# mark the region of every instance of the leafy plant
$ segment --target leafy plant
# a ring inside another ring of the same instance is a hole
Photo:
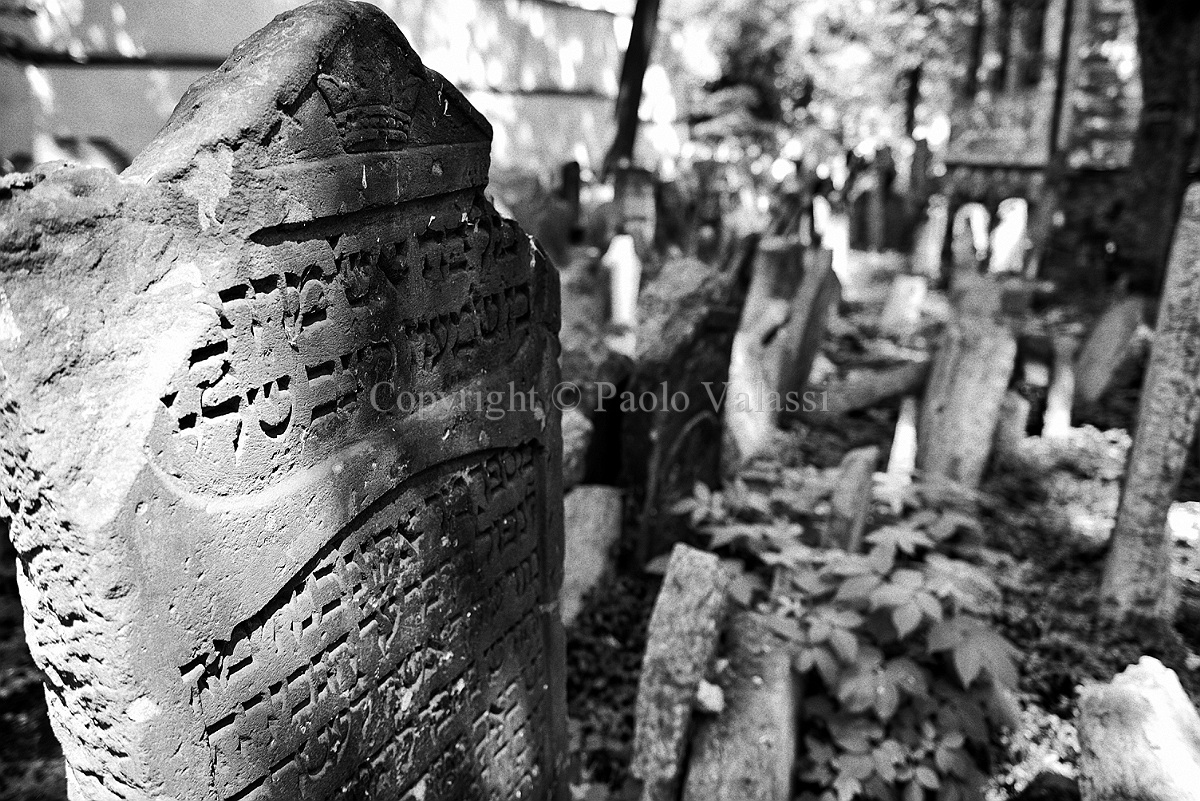
[[[983,797],[981,763],[994,727],[1012,723],[1018,711],[1009,691],[1017,686],[1016,650],[989,622],[1001,595],[988,574],[974,564],[945,554],[949,546],[979,528],[962,496],[941,488],[916,488],[913,501],[926,507],[868,533],[866,554],[812,548],[802,543],[797,525],[766,516],[771,522],[742,522],[749,514],[738,489],[724,496],[705,489],[685,508],[697,528],[710,534],[712,547],[741,547],[772,573],[771,582],[747,578],[736,584],[732,594],[744,605],[756,604],[769,615],[769,626],[793,648],[793,666],[806,682],[801,708],[806,749],[799,766],[801,798],[810,801],[849,801],[853,799],[966,801]]]

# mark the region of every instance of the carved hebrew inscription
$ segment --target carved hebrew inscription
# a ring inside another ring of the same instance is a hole
[[[213,752],[216,784],[223,799],[241,799],[260,789],[280,798],[324,798],[348,784],[372,780],[369,767],[385,757],[418,773],[448,748],[461,746],[480,754],[506,745],[489,739],[489,732],[512,719],[520,724],[540,700],[536,665],[525,665],[521,676],[504,673],[511,640],[525,638],[524,662],[538,657],[529,613],[538,599],[539,559],[532,534],[537,516],[537,478],[533,445],[468,457],[407,482],[374,503],[335,537],[256,615],[233,626],[228,639],[211,642],[179,671]],[[471,654],[483,641],[481,664]]]

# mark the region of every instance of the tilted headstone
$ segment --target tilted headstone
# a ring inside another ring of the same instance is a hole
[[[782,395],[800,397],[807,387],[812,366],[824,340],[827,323],[831,314],[836,315],[841,296],[841,284],[832,267],[832,252],[824,249],[816,249],[811,252],[804,276],[793,298],[788,322],[780,331],[774,345],[774,384]]]
[[[988,316],[965,313],[961,311],[943,332],[924,396],[918,429],[918,464],[927,476],[941,476],[974,489],[979,485],[988,464],[1000,411],[1014,368],[1016,341],[1007,323]]]
[[[604,402],[606,410],[621,408],[621,483],[629,490],[630,508],[640,514],[637,558],[643,563],[665,552],[689,533],[686,519],[673,510],[679,500],[691,495],[697,482],[719,487],[721,473],[722,413],[727,397],[732,346],[745,295],[752,242],[746,242],[727,268],[718,272],[698,260],[685,258],[667,263],[661,275],[644,289],[639,302],[635,368],[624,391]]]
[[[1099,319],[1085,341],[1078,356],[1075,371],[1077,378],[1075,389],[1075,399],[1080,402],[1093,403],[1099,400],[1110,387],[1118,370],[1132,355],[1138,331],[1145,315],[1145,300],[1137,297],[1125,297],[1114,302]]]
[[[283,15],[239,46],[224,66],[189,89],[163,131],[124,174],[61,168],[0,200],[0,459],[0,484],[18,553],[30,646],[45,675],[53,725],[64,746],[73,798],[208,800],[372,798],[551,798],[558,783],[565,730],[562,634],[555,603],[562,565],[559,417],[546,398],[557,377],[558,279],[526,236],[485,201],[491,128],[454,87],[424,66],[388,17],[370,5],[326,0]]]

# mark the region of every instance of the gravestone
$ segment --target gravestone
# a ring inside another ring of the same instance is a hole
[[[557,379],[558,279],[530,239],[486,202],[491,128],[454,87],[425,67],[386,14],[366,4],[324,0],[283,15],[239,46],[222,67],[190,88],[161,133],[123,175],[68,167],[31,177],[0,194],[0,487],[16,548],[31,651],[45,673],[52,724],[65,749],[71,795],[78,799],[433,799],[558,797],[565,724],[563,639],[556,602],[563,564],[559,416],[546,397]]]
[[[673,510],[680,500],[690,495],[698,481],[714,488],[720,485],[721,449],[723,436],[722,415],[730,378],[729,372],[733,342],[745,297],[754,242],[748,239],[723,270],[715,270],[698,260],[685,258],[668,262],[661,275],[647,286],[639,299],[634,370],[623,392],[606,400],[606,409],[621,409],[620,431],[622,485],[628,489],[629,508],[639,515],[636,559],[644,564],[690,534],[686,520]]]
[[[827,323],[831,315],[836,316],[841,296],[841,284],[832,267],[832,252],[825,249],[814,249],[804,275],[792,300],[789,319],[780,331],[773,346],[774,363],[773,367],[774,385],[783,396],[800,397],[807,387],[813,364],[824,340]]]

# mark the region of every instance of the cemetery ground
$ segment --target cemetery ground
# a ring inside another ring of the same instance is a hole
[[[988,617],[1014,648],[1008,655],[1020,673],[1004,723],[973,754],[988,777],[983,785],[986,799],[1079,799],[1080,747],[1076,724],[1078,692],[1087,683],[1104,682],[1147,655],[1176,671],[1190,700],[1197,701],[1200,640],[1200,566],[1195,547],[1200,530],[1194,529],[1200,496],[1200,463],[1194,450],[1189,456],[1172,521],[1175,539],[1173,568],[1184,595],[1173,625],[1137,617],[1115,626],[1096,619],[1107,541],[1115,516],[1147,358],[1148,329],[1143,327],[1131,352],[1122,357],[1101,399],[1079,403],[1069,432],[1042,437],[1052,356],[1046,352],[1022,353],[1013,386],[1034,408],[1017,449],[996,454],[980,488],[959,499],[967,513],[939,545],[985,570]],[[592,800],[640,797],[629,766],[634,759],[635,703],[653,603],[663,582],[663,560],[648,570],[628,569],[590,591],[567,638],[575,797]],[[894,513],[886,473],[902,401],[893,397],[865,408],[809,416],[788,429],[750,473],[787,472],[835,485],[846,455],[858,449],[875,447],[875,494],[865,528],[866,534],[900,524],[917,533],[928,530],[930,513],[962,487],[912,493],[901,516]],[[801,521],[812,533],[824,530],[831,513],[828,493],[811,492],[798,509],[749,476],[724,490],[725,517],[692,528],[687,542],[735,562],[765,583],[779,562],[750,542],[756,533],[727,534],[732,525],[776,526]],[[842,363],[896,342],[878,334],[879,303],[844,302],[822,345],[830,363]],[[1047,328],[1092,331],[1109,304],[1107,297],[1080,302],[1054,295],[1039,299],[1034,317]],[[937,302],[926,305],[924,334],[935,340],[937,308]],[[706,677],[729,691],[728,660]],[[743,595],[734,605],[767,608],[760,595]],[[616,565],[630,565],[628,554],[615,554]],[[715,710],[698,708],[697,716],[713,715]],[[699,490],[711,506],[714,496]],[[748,793],[746,798],[775,797]]]
[[[1046,331],[1091,332],[1113,303],[1106,298],[1082,304],[1060,296],[1038,297],[1023,327],[1036,333],[1023,339],[1009,391],[1028,407],[1015,442],[998,435],[985,478],[974,492],[956,484],[897,484],[888,477],[906,402],[895,387],[849,411],[818,412],[787,422],[733,480],[716,493],[699,490],[706,512],[697,516],[695,504],[676,504],[671,517],[689,519],[682,540],[736,564],[745,572],[732,606],[763,609],[779,562],[770,555],[781,547],[754,538],[777,526],[812,546],[820,545],[837,512],[836,488],[844,479],[848,454],[870,452],[870,505],[859,536],[868,543],[877,532],[903,532],[984,571],[968,575],[990,622],[1014,647],[986,658],[1013,661],[1019,677],[1001,717],[1005,721],[969,750],[988,799],[1077,799],[1080,746],[1076,727],[1078,688],[1088,682],[1105,682],[1143,656],[1154,657],[1176,672],[1190,698],[1196,699],[1200,643],[1200,562],[1195,551],[1200,520],[1187,517],[1200,499],[1200,464],[1192,451],[1177,495],[1175,565],[1184,596],[1173,626],[1137,618],[1114,628],[1095,619],[1107,540],[1115,515],[1146,362],[1149,328],[1136,330],[1099,400],[1077,403],[1068,431],[1044,436],[1055,363]],[[571,797],[590,801],[638,799],[642,785],[633,774],[638,693],[653,611],[667,565],[662,557],[645,564],[638,552],[643,533],[637,514],[624,514],[604,572],[584,596],[566,638]],[[14,573],[7,573],[0,591],[0,625],[5,657],[0,686],[5,798],[65,798],[61,752],[47,723],[40,677],[24,646]],[[867,273],[858,287],[853,275],[824,332],[813,375],[835,391],[849,368],[873,370],[885,377],[896,353],[933,355],[951,313],[944,293],[927,293],[916,330],[901,336],[880,332],[880,321],[896,270]],[[565,374],[587,369],[597,379],[628,380],[629,360],[613,354],[579,300],[606,290],[597,265],[585,259],[563,267]],[[628,468],[616,469],[600,435],[593,435],[575,482],[600,476],[615,492]],[[705,686],[730,694],[735,681],[723,643],[718,658],[705,668]],[[803,793],[812,765],[799,762],[796,794]],[[716,717],[719,704],[695,711],[700,721]],[[660,326],[664,321],[643,319],[642,326]],[[595,431],[614,422],[596,419]]]
[[[492,182],[493,127],[458,88],[426,66],[386,13],[372,4],[319,0],[279,16],[186,93],[167,125],[123,173],[54,163],[0,180],[0,799],[228,801],[315,799],[606,801],[1196,801],[1200,795],[1200,451],[1193,442],[1200,415],[1200,184],[1188,190],[1159,305],[1119,284],[1096,296],[1075,292],[1038,270],[1051,214],[956,207],[962,191],[929,186],[915,147],[902,191],[888,150],[880,149],[857,193],[829,194],[803,163],[779,158],[795,179],[775,186],[695,182],[674,199],[650,171],[613,159],[611,200],[582,203],[579,164],[564,166],[556,192]],[[501,410],[454,403],[462,392],[532,399]],[[430,398],[426,405],[376,404],[381,386]]]

